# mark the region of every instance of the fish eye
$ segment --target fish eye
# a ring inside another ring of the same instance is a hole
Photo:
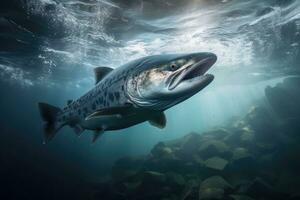
[[[173,64],[170,65],[171,70],[176,70],[177,69],[177,65],[173,63]]]

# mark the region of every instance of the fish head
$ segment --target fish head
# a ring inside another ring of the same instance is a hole
[[[204,88],[213,81],[214,76],[206,73],[215,63],[217,59],[216,55],[212,53],[208,53],[196,53],[186,54],[153,56],[146,59],[140,65],[136,72],[131,75],[126,84],[127,92],[131,100],[137,105],[141,107],[145,107],[158,110],[164,110],[189,98]]]

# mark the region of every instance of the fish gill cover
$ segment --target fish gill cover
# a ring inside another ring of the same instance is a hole
[[[217,199],[299,199],[299,135],[299,80],[294,76],[299,76],[300,1],[292,0],[152,0],[2,0],[0,8],[0,75],[1,79],[0,120],[1,133],[0,138],[1,184],[0,197],[7,199]],[[42,100],[63,107],[69,99],[75,99],[93,87],[94,79],[92,72],[94,67],[105,66],[114,68],[140,57],[157,54],[203,52],[214,52],[218,57],[218,62],[210,71],[217,78],[207,90],[188,101],[166,112],[168,121],[166,129],[159,131],[145,124],[111,134],[106,134],[96,145],[90,146],[90,134],[86,133],[79,139],[68,129],[46,146],[41,144],[42,136],[41,123],[36,103]]]

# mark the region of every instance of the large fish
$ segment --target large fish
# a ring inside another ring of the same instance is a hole
[[[96,86],[80,98],[74,101],[68,101],[67,106],[62,109],[43,103],[39,103],[39,107],[41,116],[45,122],[44,127],[44,137],[46,142],[53,138],[57,131],[67,124],[74,129],[75,133],[79,135],[85,130],[94,130],[93,143],[105,131],[122,129],[147,121],[152,125],[160,128],[164,128],[166,124],[165,110],[189,98],[207,86],[214,78],[214,76],[206,73],[217,60],[216,55],[211,53],[193,53],[191,54],[181,54],[159,55],[150,56],[135,60],[115,69],[104,67],[95,68]]]

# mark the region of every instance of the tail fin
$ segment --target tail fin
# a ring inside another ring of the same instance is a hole
[[[48,142],[49,141],[54,137],[57,132],[63,125],[64,124],[59,124],[56,119],[57,114],[61,111],[61,109],[51,105],[44,103],[38,103],[39,111],[40,109],[40,114],[42,118],[45,122],[44,127],[44,143]]]

